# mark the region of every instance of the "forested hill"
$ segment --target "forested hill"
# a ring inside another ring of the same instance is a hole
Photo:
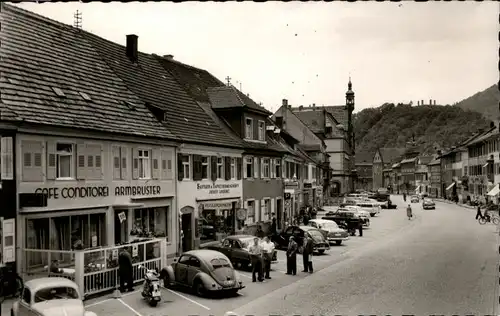
[[[387,103],[377,108],[368,108],[354,114],[354,128],[357,152],[372,152],[381,147],[405,147],[406,142],[411,141],[413,137],[419,147],[428,153],[433,152],[435,146],[443,148],[450,147],[464,140],[479,129],[488,128],[491,123],[479,113],[466,110],[456,106],[444,106],[434,105],[414,106],[407,104],[400,104],[396,105]]]
[[[487,119],[492,120],[496,119],[498,115],[498,106],[500,99],[500,92],[496,84],[465,99],[455,104],[457,106],[463,109],[476,111],[483,114]]]

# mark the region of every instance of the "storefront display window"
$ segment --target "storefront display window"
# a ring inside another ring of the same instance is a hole
[[[235,220],[232,210],[208,210],[203,209],[200,220],[202,221],[202,233],[199,240],[203,243],[204,242],[214,241],[225,237],[229,235],[233,232],[234,228]]]
[[[161,207],[155,208],[134,209],[133,226],[131,233],[132,236],[145,237],[168,237],[168,224],[170,220],[169,215],[169,207]]]
[[[100,247],[106,245],[105,238],[106,231],[105,226],[105,213],[97,213],[91,214],[53,217],[26,219],[26,248],[33,250],[51,250],[49,259],[48,252],[38,251],[27,251],[25,254],[28,267],[41,266],[49,265],[56,259],[61,267],[66,263],[70,263],[73,259],[72,255],[65,251],[77,250]],[[58,254],[57,250],[63,251]]]

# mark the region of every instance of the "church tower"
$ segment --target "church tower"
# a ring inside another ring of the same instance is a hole
[[[348,142],[354,154],[354,135],[352,117],[353,119],[353,113],[355,105],[355,96],[354,92],[352,88],[351,78],[349,76],[348,89],[346,93],[346,100],[347,118],[348,124],[347,128],[348,132]]]

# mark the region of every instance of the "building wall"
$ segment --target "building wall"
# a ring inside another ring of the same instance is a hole
[[[18,180],[18,202],[17,231],[18,258],[24,258],[23,248],[42,249],[71,249],[74,245],[74,238],[80,239],[84,247],[104,246],[134,240],[136,236],[134,228],[151,229],[158,236],[163,232],[169,242],[167,251],[170,256],[175,255],[178,249],[178,232],[175,193],[175,147],[148,143],[137,143],[124,140],[105,140],[93,138],[91,134],[87,138],[66,135],[50,136],[31,134],[18,134],[14,148],[19,154],[16,158],[16,176]],[[47,206],[43,207],[32,205],[34,192],[47,197]],[[71,154],[62,151],[64,146],[71,149]],[[140,154],[146,155],[150,158],[140,158]],[[118,221],[121,215],[124,221]],[[144,222],[136,220],[146,218]]]
[[[330,162],[330,166],[333,170],[333,174],[344,173],[344,171],[347,167],[345,159],[346,153],[345,155],[343,144],[344,143],[343,139],[325,139],[324,141],[326,145],[326,151],[330,156],[329,160]]]
[[[241,171],[242,159],[242,151],[228,148],[221,148],[189,144],[185,144],[178,150],[177,181],[178,211],[187,223],[181,221],[180,225],[184,228],[182,233],[186,239],[183,245],[184,250],[196,248],[204,242],[222,238],[224,234],[228,234],[229,224],[236,225],[234,214],[242,205],[243,188]],[[222,165],[222,174],[217,174],[219,158]],[[214,227],[215,233],[212,238],[211,233],[207,231],[208,226]],[[228,170],[225,164],[226,158],[230,162]],[[232,223],[220,222],[226,219]],[[227,174],[229,179],[225,179]],[[181,163],[183,158],[185,162]]]

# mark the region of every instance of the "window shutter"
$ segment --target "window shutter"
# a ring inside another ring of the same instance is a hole
[[[172,179],[172,155],[170,151],[164,150],[161,153],[161,171],[161,177],[162,179],[167,180]]]
[[[43,145],[41,141],[22,141],[22,172],[22,181],[29,182],[42,182],[43,180],[42,153],[43,151]]]
[[[198,181],[202,180],[202,159],[201,155],[193,155],[193,181]]]
[[[152,152],[152,178],[155,179],[160,179],[161,173],[160,162],[161,158],[161,154],[160,150],[156,149],[153,149]]]
[[[78,180],[82,180],[86,178],[87,174],[85,173],[87,172],[85,155],[86,147],[84,143],[79,143],[77,144],[76,145],[77,167],[77,178]]]
[[[47,141],[46,144],[46,176],[47,180],[55,180],[56,178],[56,146],[55,142],[51,141]]]
[[[275,159],[273,158],[272,157],[269,161],[270,167],[269,165],[270,178],[274,179],[275,177]]]
[[[282,179],[286,179],[286,164],[285,159],[282,159],[281,164]]]
[[[132,148],[132,179],[138,179],[139,177],[139,164],[138,149],[136,148]]]
[[[1,160],[0,165],[1,163],[1,169],[0,178],[4,180],[14,180],[14,169],[13,138],[11,137],[1,137],[1,146],[0,150],[1,154],[0,158]]]
[[[260,221],[261,218],[260,213],[260,199],[259,201],[258,199],[254,201],[254,221],[256,222]]]
[[[178,181],[182,181],[184,177],[184,171],[182,161],[182,154],[178,153],[177,155],[178,177]]]
[[[275,208],[275,204],[276,204],[275,198],[271,198],[270,203],[270,212],[269,216],[273,216],[271,215],[276,214]]]
[[[113,179],[115,180],[119,180],[121,177],[120,169],[121,165],[120,148],[119,146],[112,146],[112,157]]]
[[[253,165],[254,177],[255,179],[259,179],[259,171],[260,173],[259,164],[259,158],[254,156],[253,161],[254,167]]]
[[[95,154],[94,167],[95,179],[99,180],[103,179],[103,170],[102,161],[103,153],[103,149],[101,145],[96,145]]]
[[[102,150],[101,145],[91,144],[86,144],[87,161],[86,172],[86,179],[97,180],[102,179]]]
[[[237,159],[237,167],[236,165],[237,171],[236,170],[237,174],[237,180],[241,180],[242,178],[242,171],[243,173],[242,166],[242,159],[243,158],[239,157]]]
[[[230,180],[231,178],[231,157],[224,157],[225,170],[224,175],[225,180]]]
[[[126,147],[120,147],[120,153],[121,161],[120,165],[121,171],[121,179],[124,180],[128,180],[129,176],[128,175],[129,165],[131,165],[132,164],[128,162],[128,156],[129,158],[128,152],[128,148]]]
[[[260,158],[260,170],[261,178],[264,179],[265,177],[264,170],[264,166],[265,158]]]
[[[212,181],[216,181],[217,179],[217,156],[211,156],[211,179]]]
[[[7,219],[2,221],[2,236],[3,258],[3,263],[15,262],[16,257],[16,253],[15,249],[16,245],[15,239],[15,219]]]

